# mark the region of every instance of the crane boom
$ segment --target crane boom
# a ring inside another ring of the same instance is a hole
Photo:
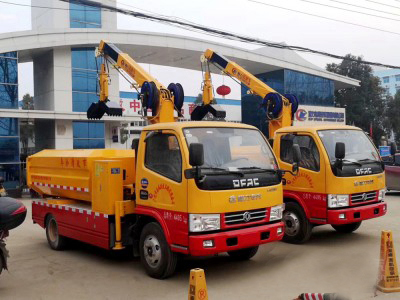
[[[155,78],[148,73],[135,61],[126,53],[124,53],[115,45],[106,41],[102,40],[95,55],[103,57],[99,78],[100,92],[99,102],[91,104],[87,112],[88,119],[101,119],[104,114],[122,116],[122,109],[109,100],[108,95],[109,75],[106,67],[106,63],[110,63],[118,71],[123,70],[130,78],[136,82],[134,88],[140,88],[139,98],[142,103],[142,116],[147,118],[151,124],[166,122],[172,122],[176,121],[177,117],[181,116],[181,109],[183,105],[184,97],[184,92],[182,86],[178,83],[171,83],[167,88],[163,85]],[[147,116],[147,109],[151,109],[151,116]],[[174,110],[177,110],[177,116],[175,116]]]
[[[249,88],[249,93],[259,95],[263,100],[262,105],[266,112],[269,120],[269,138],[273,138],[275,131],[282,127],[291,126],[293,122],[293,117],[298,105],[298,99],[293,95],[281,95],[265,83],[236,63],[230,60],[210,49],[207,49],[204,53],[201,59],[203,63],[212,63],[220,69],[226,74],[237,79]],[[206,86],[211,84],[211,81],[204,80],[204,89],[210,88]],[[205,78],[209,77],[209,69],[206,69]]]

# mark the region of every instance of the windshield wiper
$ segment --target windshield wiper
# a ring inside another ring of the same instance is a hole
[[[357,160],[360,162],[366,162],[369,163],[367,162],[376,163],[381,163],[381,161],[377,160],[372,160],[374,159],[365,158],[367,159]]]
[[[267,169],[253,166],[251,167],[240,167],[236,169],[243,170],[254,170],[262,172],[268,172],[275,173],[278,171],[274,169]]]
[[[363,166],[362,165],[360,162],[356,161],[349,160],[345,159],[340,160],[343,162],[347,162],[353,164],[355,164],[359,166]],[[338,165],[338,162],[340,161],[336,160],[335,161],[331,161],[331,163],[335,164],[333,165]]]
[[[232,170],[216,167],[200,167],[200,169],[213,170],[217,171],[221,171],[227,174],[236,174],[241,176],[242,178],[244,175],[244,173],[239,171],[230,171]]]

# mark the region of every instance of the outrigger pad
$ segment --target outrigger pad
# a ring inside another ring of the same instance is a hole
[[[220,119],[224,119],[226,116],[226,111],[222,109],[222,107],[218,105],[209,104],[207,105],[197,106],[193,111],[191,115],[191,120],[198,121],[202,120],[208,113],[210,113],[216,118]]]
[[[115,103],[110,101],[106,103],[102,101],[100,101],[96,103],[92,103],[87,111],[87,118],[90,119],[101,119],[104,115],[105,113],[110,116],[122,116],[122,109],[119,105]]]

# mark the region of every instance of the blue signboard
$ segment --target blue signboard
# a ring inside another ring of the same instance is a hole
[[[390,146],[379,146],[379,150],[380,154],[383,158],[385,156],[389,156],[391,155],[390,152]]]

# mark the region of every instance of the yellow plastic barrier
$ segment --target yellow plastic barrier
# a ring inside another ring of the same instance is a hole
[[[205,277],[204,270],[200,269],[192,269],[190,273],[189,289],[188,300],[208,300],[208,294]]]
[[[381,237],[380,265],[379,270],[377,289],[381,291],[386,293],[395,292],[400,292],[400,285],[399,276],[394,245],[393,244],[393,238],[391,230],[382,230]]]

